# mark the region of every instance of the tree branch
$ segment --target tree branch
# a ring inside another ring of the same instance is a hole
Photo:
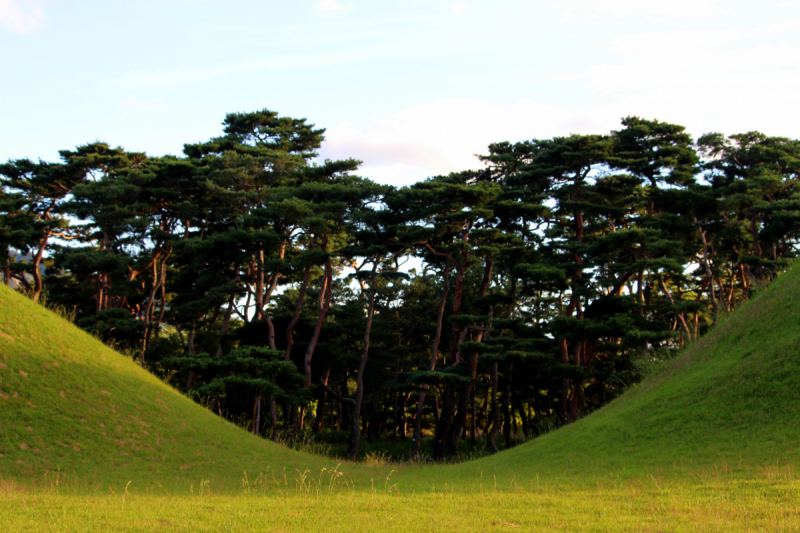
[[[345,403],[349,405],[355,405],[355,400],[351,398],[347,398],[342,396],[329,387],[323,382],[320,377],[320,384],[323,389],[341,403]]]

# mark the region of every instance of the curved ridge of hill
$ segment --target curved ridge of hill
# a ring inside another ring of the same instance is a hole
[[[713,330],[666,363],[646,379],[603,408],[579,421],[507,452],[459,466],[466,470],[529,476],[539,473],[544,475],[589,476],[686,473],[719,470],[749,473],[778,465],[800,465],[800,266],[787,271],[759,292],[755,298],[735,312],[722,318]]]
[[[749,472],[778,463],[797,464],[800,457],[800,267],[781,276],[750,302],[650,377],[602,409],[569,426],[495,456],[456,465],[400,469],[391,480],[405,487],[452,486],[493,476],[513,477],[521,483],[541,477],[597,477],[694,472],[718,468]],[[59,469],[87,483],[114,484],[131,480],[140,486],[184,488],[208,479],[218,487],[240,487],[245,470],[251,482],[262,471],[281,479],[286,471],[290,486],[302,471],[314,475],[337,467],[335,462],[317,456],[299,453],[249,434],[200,407],[141,368],[51,312],[0,285],[0,477],[34,482]],[[357,486],[386,478],[388,470],[350,464],[340,466]]]
[[[0,477],[35,482],[58,470],[86,482],[163,484],[184,488],[206,479],[217,485],[240,485],[245,470],[252,481],[261,471],[281,477],[288,471],[290,483],[295,470],[319,472],[323,468],[335,468],[335,463],[320,457],[301,453],[252,435],[199,406],[133,362],[57,315],[4,286],[0,286]]]

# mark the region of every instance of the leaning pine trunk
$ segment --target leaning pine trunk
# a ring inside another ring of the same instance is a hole
[[[234,303],[234,296],[232,295],[228,303],[228,307],[224,316],[220,331],[220,340],[218,344],[217,349],[215,356],[217,358],[221,358],[223,349],[222,345],[222,341],[224,336],[227,332],[229,325],[233,309]]]
[[[512,383],[513,361],[510,361],[507,366],[507,371],[504,390],[502,396],[502,404],[504,423],[504,433],[506,450],[512,446],[511,438],[511,409],[510,402]]]
[[[43,283],[39,267],[42,259],[44,250],[47,244],[52,232],[47,229],[45,236],[41,242],[35,255],[32,262],[34,281],[34,290],[31,296],[31,300],[38,302],[43,290]]]
[[[498,450],[495,440],[500,424],[500,411],[497,400],[498,378],[498,363],[494,362],[492,366],[491,381],[491,403],[490,428],[487,437],[487,447],[490,453],[496,453]]]
[[[194,343],[194,339],[196,331],[194,323],[193,324],[192,330],[189,332],[187,342],[187,350],[190,355],[196,355]],[[188,391],[194,386],[196,379],[196,373],[194,370],[190,370],[189,375],[187,379],[186,390]]]
[[[274,325],[268,313],[264,310],[264,306],[268,303],[277,284],[279,274],[276,273],[273,277],[270,287],[266,294],[260,301],[260,309],[257,303],[257,309],[263,317],[268,327],[268,343],[271,350],[276,350],[275,337],[275,330]],[[274,395],[270,395],[269,400],[269,406],[271,419],[272,435],[273,440],[277,440],[277,406],[275,403]],[[285,251],[285,242],[282,242],[279,253],[279,257],[282,261]],[[261,257],[263,268],[263,251]]]
[[[443,316],[449,291],[450,258],[448,257],[446,262],[443,282],[443,294],[440,303],[438,313],[436,330],[431,349],[431,358],[428,369],[429,371],[433,371],[436,365],[438,354],[438,349],[442,330]],[[414,430],[412,440],[411,459],[418,459],[421,435],[421,425],[425,399],[428,388],[427,384],[423,384],[418,399],[416,416],[414,422]]]
[[[364,390],[363,374],[368,357],[370,338],[370,334],[374,311],[375,285],[375,277],[373,274],[369,296],[367,321],[366,322],[364,337],[364,343],[358,373],[356,377],[356,388],[355,403],[353,407],[353,411],[354,423],[352,424],[351,437],[348,450],[348,459],[352,460],[356,460],[360,443],[360,425],[357,419],[360,413],[363,400]]]
[[[271,440],[276,441],[278,436],[277,425],[278,424],[277,417],[277,408],[275,400],[272,394],[269,399],[270,411],[271,433]]]
[[[148,298],[144,314],[145,324],[145,331],[143,336],[140,363],[144,369],[146,366],[146,354],[150,344],[150,339],[153,332],[153,327],[156,297],[156,295],[164,286],[164,279],[166,275],[166,263],[170,253],[168,251],[162,259],[160,269],[158,266],[158,256],[162,254],[160,251],[153,260],[153,277],[152,288]],[[162,304],[161,316],[163,317],[164,307]],[[161,317],[159,317],[159,325],[160,323]]]
[[[262,316],[266,323],[268,328],[268,342],[271,350],[275,350],[275,332],[274,325],[269,315],[264,308],[269,302],[279,280],[280,273],[276,272],[272,277],[269,288],[266,293],[260,300],[257,299],[257,307],[256,311]],[[279,247],[278,259],[282,262],[285,255],[286,241],[284,238]],[[263,250],[262,252],[261,260],[263,264]]]
[[[257,436],[260,432],[259,430],[260,424],[260,418],[261,408],[260,410],[261,398],[260,391],[256,391],[254,399],[254,404],[252,422],[252,433]]]
[[[315,417],[312,431],[316,433],[322,430],[324,421],[325,411],[325,407],[327,396],[327,390],[323,388],[320,393],[320,397],[318,401],[317,411]],[[323,386],[327,388],[330,371],[330,367],[323,374],[321,378]]]
[[[708,250],[708,245],[705,233],[702,228],[698,228],[698,231],[701,237],[703,244],[703,260],[708,280],[709,295],[714,315],[713,319],[715,323],[719,312],[713,281],[713,274],[710,265]]]
[[[456,403],[456,389],[455,385],[448,383],[445,387],[441,416],[437,422],[433,447],[433,457],[437,460],[442,460],[446,457],[447,440],[453,421]],[[455,263],[457,274],[456,278],[451,317],[456,317],[460,315],[466,264],[468,253],[463,251],[461,261]],[[453,322],[451,328],[450,348],[449,352],[453,367],[459,363],[456,359],[459,349],[459,341],[463,338],[461,334],[461,327],[457,322]],[[471,226],[467,225],[462,233],[461,241],[467,243]]]
[[[10,248],[7,248],[7,257],[6,262],[4,268],[4,282],[6,286],[10,286],[11,280],[10,256]]]
[[[457,454],[457,445],[459,436],[464,430],[469,409],[469,400],[474,389],[477,376],[478,358],[479,354],[475,350],[471,355],[469,360],[471,381],[465,384],[462,388],[459,400],[459,404],[454,421],[447,436],[447,449],[449,453]],[[491,282],[494,263],[494,259],[490,256],[487,256],[485,263],[483,278],[476,297],[478,299],[484,298]],[[486,328],[478,329],[473,340],[480,343],[483,339],[485,333],[488,338],[490,332],[491,324]],[[514,291],[514,281],[512,281],[512,294]],[[464,332],[462,332],[461,339],[464,339]],[[491,314],[491,307],[489,311]]]
[[[325,273],[323,279],[323,285],[321,288],[318,319],[304,357],[304,369],[306,380],[304,387],[309,389],[311,385],[311,362],[326,316],[331,304],[332,288],[332,266],[329,259],[325,265]]]
[[[687,323],[683,312],[682,312],[675,315],[679,325],[686,338],[687,342],[693,340],[691,332]],[[675,300],[666,284],[663,279],[660,279],[660,283],[663,291],[668,297],[672,305],[675,305]]]
[[[300,316],[303,302],[309,281],[311,267],[309,266],[305,270],[296,305],[293,316],[286,330],[286,337],[287,345],[284,356],[285,361],[291,361],[291,353],[294,342],[293,333]]]
[[[566,424],[568,421],[568,408],[570,381],[569,377],[563,377],[561,381],[560,402],[560,406],[559,417],[562,424]],[[565,365],[569,364],[568,344],[566,338],[562,337],[559,342],[560,354],[560,362]]]
[[[762,249],[758,235],[758,221],[757,223],[758,215],[754,213],[751,218],[751,230],[753,242],[754,254],[757,258],[761,259],[763,254]],[[763,271],[760,264],[756,268],[756,274],[759,280],[763,280]]]

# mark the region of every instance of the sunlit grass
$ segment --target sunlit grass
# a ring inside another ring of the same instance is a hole
[[[0,524],[13,531],[275,531],[490,531],[494,530],[549,531],[790,531],[800,529],[800,481],[785,469],[775,469],[748,480],[716,474],[669,482],[656,478],[613,480],[595,484],[563,483],[556,484],[532,480],[522,485],[489,478],[465,491],[451,486],[409,493],[388,481],[369,490],[355,490],[344,481],[331,483],[327,473],[322,473],[323,483],[308,479],[277,491],[244,485],[237,494],[218,494],[207,484],[199,483],[181,494],[165,492],[156,487],[117,486],[91,495],[73,493],[68,485],[32,491],[7,488],[0,495]]]
[[[717,328],[612,403],[576,423],[499,454],[457,464],[406,463],[378,449],[365,449],[365,460],[357,464],[332,459],[324,441],[294,444],[317,454],[302,453],[254,436],[208,411],[56,315],[0,286],[0,531],[255,531],[482,531],[507,528],[528,531],[799,531],[800,477],[795,469],[800,451],[800,270],[783,275],[745,308],[723,319]]]

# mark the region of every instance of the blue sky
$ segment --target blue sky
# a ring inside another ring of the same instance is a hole
[[[269,108],[328,129],[321,157],[363,159],[362,175],[385,183],[407,184],[432,175],[479,166],[473,154],[482,153],[489,142],[581,133],[604,133],[617,127],[622,116],[636,115],[684,124],[695,136],[711,130],[734,133],[756,129],[769,134],[800,138],[800,1],[679,0],[437,1],[296,0],[292,2],[217,0],[104,1],[94,0],[0,0],[0,160],[26,157],[56,160],[58,150],[97,140],[156,155],[181,152],[182,143],[202,141],[220,133],[220,123],[227,112]]]

